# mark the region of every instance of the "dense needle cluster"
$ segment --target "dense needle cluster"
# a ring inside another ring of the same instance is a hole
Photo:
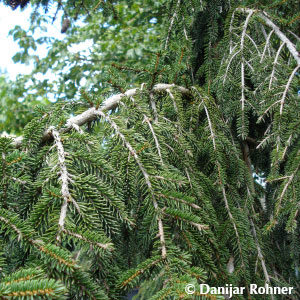
[[[192,298],[185,291],[186,284],[206,283],[214,287],[229,285],[246,287],[243,295],[233,295],[233,299],[249,299],[249,284],[295,287],[290,299],[298,299],[299,276],[300,126],[300,111],[298,93],[300,59],[297,48],[299,15],[277,17],[278,6],[285,12],[293,8],[294,2],[253,5],[248,1],[242,4],[231,1],[166,1],[168,12],[161,49],[145,69],[135,69],[125,63],[111,66],[109,82],[112,87],[110,95],[97,100],[89,92],[81,91],[80,101],[60,101],[50,106],[37,106],[34,118],[26,125],[22,138],[0,138],[0,299],[30,299],[37,296],[52,299],[121,299],[128,289],[138,288],[140,299],[224,299],[222,295],[202,295],[196,291]],[[282,299],[275,295],[251,295],[251,299]],[[126,80],[128,74],[138,74],[134,89]],[[264,179],[264,184],[258,184],[256,179]]]

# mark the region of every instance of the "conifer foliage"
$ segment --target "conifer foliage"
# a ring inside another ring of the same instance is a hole
[[[300,109],[297,94],[299,87],[299,14],[297,1],[213,1],[154,1],[163,7],[163,29],[160,49],[152,58],[145,68],[134,68],[126,63],[114,64],[102,75],[111,86],[110,91],[106,85],[103,94],[95,96],[89,91],[80,90],[80,100],[61,100],[52,105],[36,106],[34,116],[24,129],[22,137],[14,138],[0,137],[0,299],[122,299],[128,290],[139,288],[139,299],[224,299],[224,295],[201,295],[198,289],[192,297],[185,292],[186,284],[218,286],[229,284],[246,287],[251,284],[295,287],[290,299],[299,299],[299,258],[300,148],[299,131]],[[247,287],[243,295],[233,295],[233,299],[282,299],[280,295],[250,295]],[[114,1],[103,1],[112,14],[118,13]],[[127,80],[132,73],[135,83]],[[264,184],[257,183],[264,178]]]

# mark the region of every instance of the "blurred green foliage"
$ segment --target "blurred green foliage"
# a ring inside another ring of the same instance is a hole
[[[82,88],[96,96],[104,91],[121,85],[119,75],[114,75],[114,69],[118,70],[125,64],[136,70],[144,69],[155,57],[160,48],[161,36],[164,24],[165,9],[164,0],[150,1],[119,1],[113,6],[113,10],[108,10],[100,4],[96,9],[94,1],[84,1],[85,11],[75,9],[77,5],[65,3],[63,8],[64,14],[62,18],[69,17],[72,25],[62,39],[47,36],[47,29],[51,24],[52,19],[56,17],[53,9],[46,11],[36,9],[32,11],[30,31],[26,31],[19,25],[10,30],[10,34],[21,50],[12,57],[15,64],[33,64],[32,74],[28,75],[19,75],[15,81],[9,81],[4,75],[1,81],[2,109],[0,113],[1,123],[0,131],[19,134],[24,126],[32,117],[31,107],[37,104],[45,104],[62,99],[66,101],[78,99],[79,92]],[[121,79],[127,83],[139,83],[139,75],[132,76],[132,71]],[[39,49],[47,47],[47,55],[41,57]],[[48,2],[48,8],[58,4],[54,2]]]

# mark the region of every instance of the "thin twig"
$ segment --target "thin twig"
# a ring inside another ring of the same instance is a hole
[[[63,199],[64,200],[62,205],[58,225],[59,223],[60,231],[64,230],[65,219],[67,213],[68,203],[72,202],[78,211],[80,212],[80,208],[76,202],[72,197],[69,190],[69,182],[70,180],[65,161],[65,156],[66,156],[60,135],[58,131],[53,127],[50,127],[50,129],[54,138],[56,146],[58,153],[58,158],[60,169],[60,179],[62,183],[61,186],[61,191]],[[57,236],[57,239],[59,242],[60,238],[60,232],[59,232]]]
[[[283,42],[280,47],[279,47],[274,60],[273,65],[272,73],[271,74],[269,84],[269,90],[271,90],[272,81],[276,78],[275,76],[276,66],[278,63],[280,53],[282,49],[285,44]]]
[[[177,0],[179,1],[177,2],[175,10],[171,19],[170,25],[168,31],[167,38],[166,40],[164,49],[166,50],[168,46],[169,41],[172,29],[175,19],[177,15],[177,10],[180,4],[181,0]]]
[[[270,39],[274,31],[274,30],[275,29],[271,30],[266,39],[266,43],[261,57],[260,62],[261,64],[265,55],[266,49],[269,47]]]
[[[289,78],[284,90],[283,95],[281,99],[280,111],[280,115],[282,115],[283,111],[283,108],[286,96],[289,89],[291,83],[296,73],[300,66],[299,64],[293,71]]]

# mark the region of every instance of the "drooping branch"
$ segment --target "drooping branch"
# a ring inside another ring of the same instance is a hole
[[[165,237],[162,219],[159,214],[160,214],[159,210],[159,206],[154,193],[151,181],[150,180],[150,176],[146,170],[137,153],[135,150],[127,140],[124,135],[120,132],[119,128],[115,122],[107,115],[101,111],[100,112],[99,110],[98,115],[104,118],[111,126],[115,131],[125,145],[126,147],[134,158],[142,173],[151,195],[154,208],[157,213],[158,213],[157,218],[159,234],[161,246],[161,254],[163,259],[165,259],[167,255]]]
[[[160,150],[161,148],[157,137],[149,119],[145,114],[144,116],[144,120],[148,125],[152,134],[156,147],[158,154],[160,160],[162,165],[164,165],[163,159],[161,154],[161,150]]]
[[[264,21],[266,25],[273,29],[275,34],[276,34],[281,41],[285,44],[296,61],[299,66],[300,64],[300,58],[298,54],[298,52],[295,46],[288,38],[280,29],[278,26],[273,23],[267,14],[267,13],[262,11],[245,8],[237,8],[238,11],[244,12],[249,14],[250,12],[255,13]]]
[[[242,137],[244,140],[245,136],[245,100],[246,102],[245,93],[245,88],[246,90],[245,83],[245,59],[243,51],[244,49],[244,42],[246,34],[246,31],[251,17],[253,13],[253,11],[251,11],[249,12],[244,25],[241,37],[240,48],[242,54],[241,63],[241,96],[240,103],[241,101],[242,119]]]
[[[69,131],[73,128],[77,128],[76,126],[81,126],[85,124],[90,121],[94,120],[99,116],[99,112],[108,111],[113,109],[117,107],[120,101],[124,97],[129,97],[134,96],[142,89],[136,88],[128,90],[124,93],[114,95],[107,99],[98,109],[94,107],[91,108],[82,113],[67,120],[66,124],[63,128],[59,130],[59,133],[65,133]],[[160,83],[162,84],[156,84],[149,93],[156,93],[163,92],[167,90],[175,87],[178,91],[184,95],[190,95],[190,91],[182,86],[177,86],[174,84],[166,84]],[[23,141],[23,137],[18,137],[14,139],[13,144],[16,148],[21,148]],[[51,130],[46,130],[43,136],[42,140],[46,141],[52,138]]]
[[[229,43],[230,47],[230,54],[232,54],[233,50],[233,42],[232,38],[233,30],[233,23],[235,15],[235,11],[233,11],[233,13],[231,17],[229,31],[230,35],[230,39]]]
[[[164,49],[166,50],[168,46],[169,41],[172,30],[173,25],[176,17],[177,17],[177,11],[179,7],[181,0],[177,0],[179,1],[177,2],[175,10],[171,19],[170,25],[168,31],[167,38],[166,40]]]
[[[184,204],[189,206],[197,210],[201,210],[201,207],[196,204],[192,202],[188,202],[183,199],[168,195],[167,195],[160,193],[159,192],[158,196],[164,198],[168,198],[177,202],[179,202],[184,203]]]
[[[99,112],[108,111],[115,108],[123,97],[131,97],[136,95],[140,90],[139,88],[135,88],[129,90],[122,94],[118,94],[113,96],[109,98],[97,109],[94,107],[89,109],[81,114],[71,118],[67,122],[65,127],[64,132],[68,131],[72,128],[73,124],[80,126],[98,117]],[[189,90],[183,87],[172,84],[158,84],[153,87],[152,92],[162,92],[174,87],[183,94],[190,94]]]
[[[50,246],[46,244],[41,240],[37,239],[34,239],[34,232],[30,230],[24,230],[27,224],[22,221],[18,222],[17,219],[12,216],[10,212],[8,213],[4,210],[0,210],[0,222],[5,223],[11,230],[17,234],[18,241],[23,240],[30,244],[44,254],[49,258],[56,260],[60,264],[72,269],[75,267],[76,263],[74,260],[60,256],[55,249],[56,246]]]
[[[279,215],[282,203],[283,200],[287,193],[289,187],[292,183],[298,172],[300,168],[300,165],[297,165],[295,169],[291,175],[287,176],[288,179],[283,188],[279,198],[277,201],[275,209],[275,217],[277,217]],[[300,149],[297,154],[300,155]]]
[[[266,39],[265,46],[263,52],[261,56],[260,63],[262,63],[267,49],[268,49],[270,41],[270,39],[274,31],[275,30],[271,30]]]
[[[228,73],[231,65],[231,63],[236,55],[240,53],[242,51],[240,50],[237,51],[232,54],[229,55],[231,55],[229,59],[227,64],[226,69],[223,80],[223,85],[225,84],[227,76]],[[233,51],[235,48],[234,46]]]
[[[60,232],[59,233],[57,236],[57,240],[61,239],[60,238],[60,233],[64,228],[65,220],[67,212],[68,204],[68,202],[72,202],[78,211],[80,212],[80,209],[78,205],[71,195],[69,189],[69,182],[70,180],[65,161],[65,153],[59,132],[53,127],[50,128],[50,129],[54,138],[58,153],[58,157],[60,169],[60,179],[62,183],[61,186],[61,191],[64,202],[63,203],[61,209],[59,221]]]
[[[280,38],[283,43],[285,43],[290,52],[294,58],[297,62],[298,65],[300,65],[300,58],[297,51],[295,46],[287,37],[284,33],[282,33],[278,26],[273,23],[266,15],[266,13],[260,13],[259,16],[264,20],[267,25],[273,29],[276,35]]]
[[[293,78],[294,78],[294,77],[300,66],[299,64],[293,71],[289,78],[284,91],[281,99],[280,114],[281,116],[283,112],[283,108],[285,101],[285,99],[291,83]]]
[[[218,172],[218,180],[222,190],[223,199],[224,201],[226,210],[235,232],[236,237],[240,256],[241,260],[242,266],[245,270],[245,263],[243,258],[243,254],[240,235],[238,231],[237,225],[235,220],[231,212],[224,183],[221,174],[221,168],[222,170],[221,164],[219,160],[216,160],[216,164]],[[210,113],[205,102],[203,98],[202,102],[204,106],[205,111],[208,122],[209,128],[211,134],[210,137],[212,141],[213,147],[213,149],[215,153],[218,151],[217,146],[217,140],[216,142],[217,135],[210,116]],[[201,96],[196,88],[194,89],[198,95],[200,99],[202,97]]]
[[[111,251],[112,249],[113,251],[113,244],[111,243],[101,243],[87,239],[86,237],[81,234],[74,232],[71,231],[64,228],[63,231],[66,234],[70,236],[72,236],[89,244],[91,245],[89,246],[95,246],[102,249]]]
[[[209,229],[209,226],[207,225],[197,223],[190,220],[188,220],[182,217],[176,216],[174,216],[170,214],[163,212],[163,214],[171,218],[173,218],[177,220],[179,219],[185,221],[191,225],[195,227],[201,232],[201,231]]]
[[[142,113],[144,118],[143,123],[146,122],[150,130],[154,140],[158,154],[159,157],[162,165],[164,165],[164,164],[161,153],[161,148],[158,139],[156,135],[153,127],[150,121],[150,118],[140,111],[140,109],[137,105],[133,97],[130,97],[131,101],[134,103],[135,103],[137,109]],[[153,109],[154,117],[154,123],[156,123],[158,122],[158,118],[156,106],[155,102],[154,97],[151,93],[150,96],[150,100],[151,108]],[[143,85],[142,83],[141,90],[143,89]],[[169,91],[168,88],[167,91]]]
[[[171,93],[170,89],[168,89],[166,90],[173,102],[173,105],[176,113],[178,114],[178,111],[177,104],[176,104],[174,95]]]
[[[273,63],[273,67],[272,72],[270,77],[269,86],[269,90],[271,90],[272,82],[273,81],[276,79],[275,73],[277,64],[278,64],[279,57],[282,49],[285,44],[283,42],[280,47],[278,49]]]

